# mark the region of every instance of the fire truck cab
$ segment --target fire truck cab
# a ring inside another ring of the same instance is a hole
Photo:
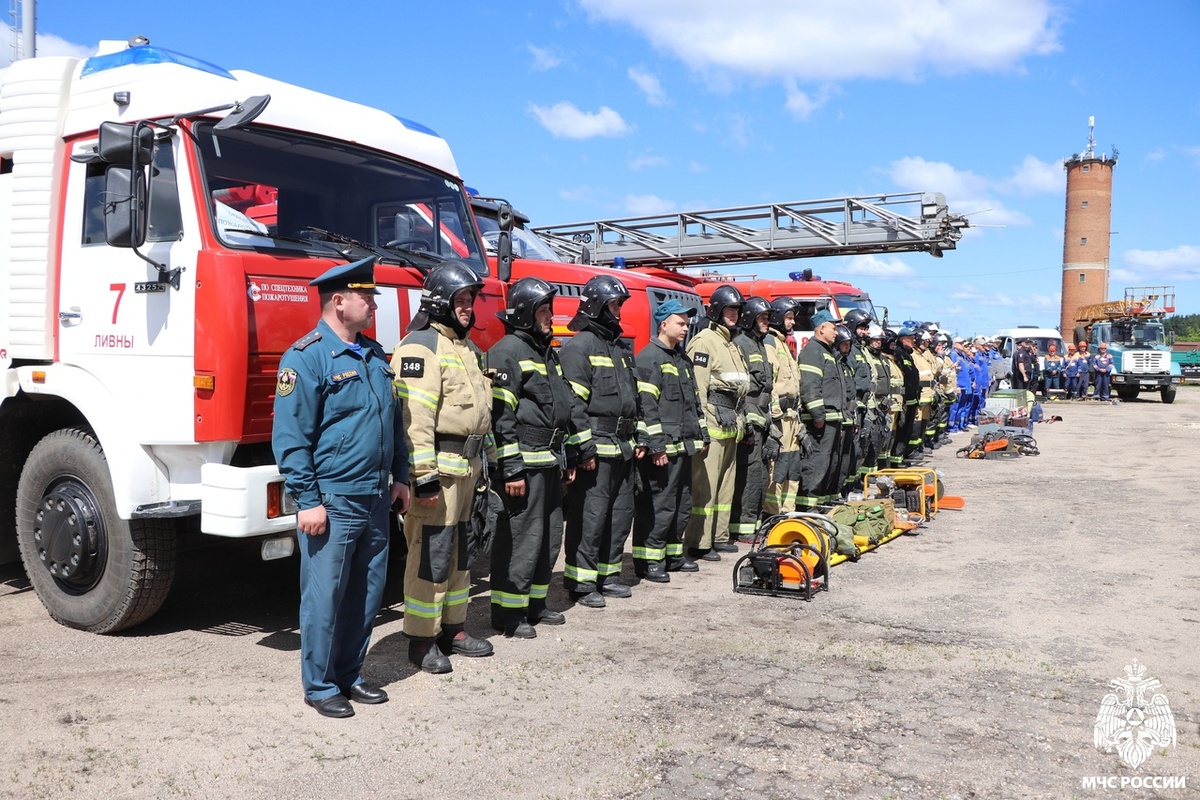
[[[0,74],[0,306],[0,362],[5,388],[0,398],[0,437],[6,456],[0,472],[0,554],[12,558],[16,543],[33,588],[53,618],[69,626],[97,632],[117,631],[149,618],[164,601],[174,575],[177,538],[187,528],[222,537],[262,538],[264,558],[290,554],[296,523],[270,450],[274,390],[280,355],[315,325],[321,311],[310,280],[336,264],[375,254],[380,295],[372,336],[391,351],[418,305],[424,272],[450,258],[470,266],[486,283],[475,309],[482,347],[500,337],[504,289],[491,270],[450,147],[431,129],[385,112],[247,72],[234,71],[136,40],[104,43],[92,58],[46,57],[17,61]]]

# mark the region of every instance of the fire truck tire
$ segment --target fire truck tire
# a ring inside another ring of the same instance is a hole
[[[1135,386],[1136,387],[1120,387],[1116,389],[1119,399],[1126,402],[1131,401],[1137,398],[1139,394],[1139,388]]]
[[[30,452],[18,482],[16,524],[21,558],[29,580],[51,617],[63,625],[96,633],[112,633],[135,625],[151,617],[167,598],[175,573],[176,521],[169,519],[123,520],[118,516],[106,458],[95,436],[85,429],[71,428],[48,433]]]
[[[1170,404],[1174,402],[1176,395],[1176,387],[1173,385],[1161,387],[1161,399],[1164,404]]]

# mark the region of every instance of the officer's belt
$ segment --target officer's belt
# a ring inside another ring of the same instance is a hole
[[[709,402],[715,406],[740,411],[744,408],[744,398],[737,398],[715,390],[710,390],[708,397]]]
[[[551,428],[529,425],[517,425],[517,436],[520,444],[532,449],[548,449],[556,451],[562,447],[565,437],[565,430],[560,428]]]
[[[435,434],[435,446],[436,450],[460,455],[468,459],[478,457],[483,450],[484,434],[476,434],[463,436],[448,434]]]
[[[597,433],[625,437],[632,436],[636,430],[636,419],[626,417],[599,417],[591,416],[590,420],[593,433]]]

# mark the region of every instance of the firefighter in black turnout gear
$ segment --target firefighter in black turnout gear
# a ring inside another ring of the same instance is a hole
[[[682,343],[687,334],[688,320],[696,314],[696,309],[683,306],[678,300],[670,299],[659,304],[653,314],[657,335],[637,354],[636,363],[642,414],[637,442],[646,448],[646,456],[638,462],[639,490],[636,496],[632,554],[636,575],[650,582],[670,582],[669,571],[698,571],[698,565],[684,553],[683,535],[691,515],[692,456],[705,452],[709,440],[690,359],[683,350]]]
[[[831,472],[836,477],[836,459],[840,449],[840,438],[843,419],[842,408],[845,400],[842,371],[833,344],[836,333],[836,321],[832,314],[822,309],[811,317],[815,332],[799,353],[801,421],[815,445],[801,467],[801,486],[797,499],[797,506],[807,509],[831,500]]]
[[[847,437],[851,440],[844,444],[845,459],[841,467],[843,482],[841,492],[847,491],[859,475],[863,463],[871,428],[867,420],[868,405],[872,405],[873,371],[860,339],[866,335],[871,319],[870,314],[863,310],[855,308],[846,313],[843,324],[851,335],[849,352],[846,356],[846,361],[851,371],[854,390],[854,428],[857,434]]]
[[[745,358],[750,379],[745,409],[746,430],[736,451],[736,475],[730,525],[730,536],[745,542],[752,541],[758,526],[768,479],[765,452],[772,415],[773,367],[771,355],[765,340],[769,329],[770,304],[764,297],[754,296],[747,299],[739,319],[738,331],[733,340]],[[778,453],[778,445],[769,457],[772,461]],[[726,545],[731,551],[736,552],[736,546]]]
[[[492,626],[513,638],[535,638],[535,624],[563,624],[565,615],[547,608],[546,599],[552,570],[560,551],[563,531],[562,485],[575,479],[576,446],[565,446],[571,427],[573,396],[551,342],[555,289],[543,279],[523,278],[511,286],[507,310],[497,313],[508,333],[486,353],[492,379],[492,417],[498,467],[493,481],[503,501],[505,513],[500,515],[491,554],[491,578]]]
[[[916,421],[921,393],[919,370],[913,358],[913,349],[915,332],[912,328],[905,326],[898,331],[894,347],[894,359],[903,376],[904,410],[900,426],[895,438],[892,451],[894,456],[899,456],[905,466],[910,466],[916,451],[920,448],[921,438],[916,427]]]
[[[840,449],[835,456],[836,467],[835,474],[830,480],[828,490],[830,501],[837,502],[846,496],[849,479],[853,476],[858,449],[859,417],[858,365],[853,359],[852,347],[855,343],[855,336],[846,325],[840,324],[835,327],[834,347],[838,361],[842,369],[843,383],[842,419]]]
[[[563,345],[560,355],[564,373],[574,393],[573,416],[575,431],[570,442],[578,447],[578,470],[565,502],[566,527],[564,585],[580,605],[602,609],[606,596],[630,597],[631,588],[619,582],[624,546],[632,526],[634,511],[633,460],[646,452],[635,441],[639,413],[637,385],[630,348],[621,340],[620,307],[630,296],[625,286],[613,276],[595,276],[584,285],[578,311],[568,327],[577,333]]]

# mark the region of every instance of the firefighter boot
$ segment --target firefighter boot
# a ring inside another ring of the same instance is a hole
[[[503,609],[493,606],[491,623],[494,629],[501,632],[507,637],[512,638],[529,639],[536,638],[537,632],[525,618],[525,611],[521,609]]]
[[[528,607],[527,616],[527,621],[532,625],[542,624],[553,625],[561,625],[566,623],[566,617],[562,613],[551,610],[545,607],[544,603],[539,604],[532,601]]]
[[[670,577],[666,570],[664,562],[650,562],[641,568],[635,568],[635,572],[641,579],[649,582],[664,583],[670,582]]]
[[[491,656],[495,650],[489,641],[474,638],[466,633],[462,625],[450,626],[444,626],[437,640],[438,649],[445,655],[462,655],[468,657],[482,657]]]
[[[449,660],[440,650],[435,641],[425,640],[410,640],[409,649],[409,660],[423,671],[433,674],[442,674],[452,672],[452,666]]]

